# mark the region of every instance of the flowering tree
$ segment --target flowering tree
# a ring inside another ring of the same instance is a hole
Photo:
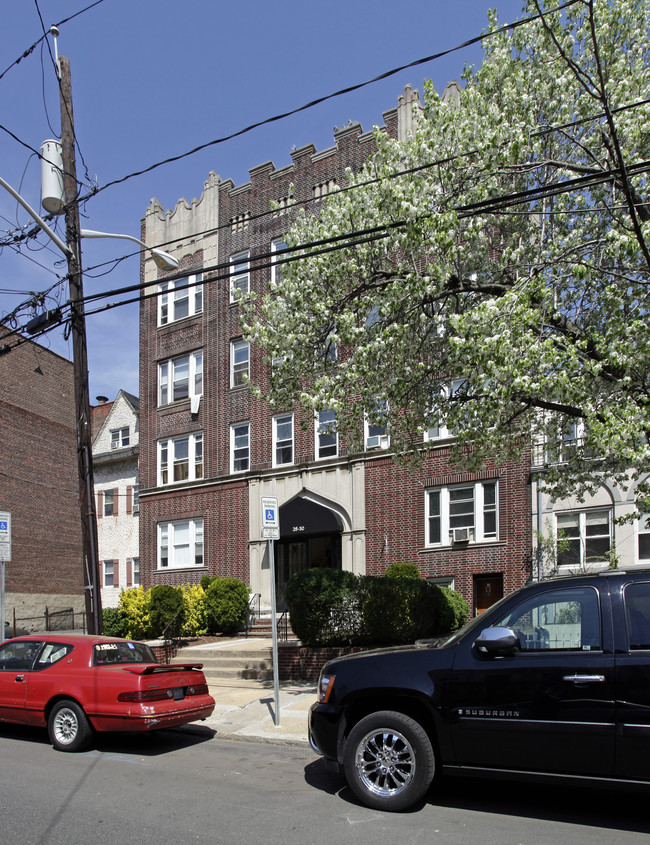
[[[469,468],[516,454],[523,444],[546,442],[547,485],[557,494],[595,489],[603,473],[626,482],[650,471],[650,337],[647,327],[650,283],[650,213],[647,178],[650,155],[650,5],[644,0],[578,0],[559,9],[553,0],[528,0],[519,26],[501,32],[493,14],[484,39],[485,59],[479,70],[467,69],[459,97],[442,98],[426,83],[424,108],[406,145],[376,131],[376,155],[328,200],[319,216],[299,213],[286,239],[291,251],[279,282],[262,298],[248,302],[244,317],[246,336],[264,348],[272,365],[269,387],[262,392],[275,408],[334,409],[338,427],[355,445],[362,436],[364,418],[389,426],[392,448],[405,455],[421,454],[430,427],[443,424],[457,435],[456,458]],[[571,462],[558,471],[559,443],[571,434]]]

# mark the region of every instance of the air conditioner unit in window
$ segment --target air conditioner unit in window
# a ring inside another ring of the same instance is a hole
[[[369,436],[366,441],[366,449],[381,448],[388,448],[389,443],[389,439],[388,435],[376,435],[372,436]]]
[[[455,528],[451,529],[452,539],[452,543],[465,543],[469,542],[470,538],[470,527],[463,527],[461,528]]]

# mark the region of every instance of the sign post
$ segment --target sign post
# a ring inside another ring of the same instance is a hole
[[[268,548],[270,577],[272,632],[272,653],[275,708],[275,726],[280,727],[279,673],[278,660],[277,613],[276,587],[274,553],[274,541],[280,537],[278,505],[278,500],[274,497],[261,497],[262,517],[262,538],[268,540]]]
[[[6,561],[11,561],[11,513],[7,512],[0,512],[0,641],[4,641],[6,628],[5,623],[5,565]]]

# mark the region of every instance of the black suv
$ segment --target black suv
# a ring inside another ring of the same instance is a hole
[[[614,570],[592,575],[536,582],[508,596],[439,645],[428,643],[365,652],[330,661],[321,672],[318,702],[311,707],[308,726],[312,745],[321,754],[342,764],[349,785],[363,803],[384,810],[403,810],[423,799],[437,773],[600,784],[609,786],[650,787],[650,571],[625,572]]]

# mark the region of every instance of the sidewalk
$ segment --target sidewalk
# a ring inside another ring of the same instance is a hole
[[[209,687],[216,704],[213,715],[204,722],[196,723],[215,729],[217,737],[301,746],[308,745],[307,717],[310,706],[316,699],[316,685],[310,682],[279,681],[279,723],[276,727],[276,709],[273,680],[247,680],[236,678],[210,679]],[[271,640],[245,640],[240,639],[184,648],[182,659],[188,659],[192,651],[192,659],[201,662],[201,650],[226,649],[247,649],[254,650],[264,645],[271,646]],[[175,657],[172,663],[182,658]]]

